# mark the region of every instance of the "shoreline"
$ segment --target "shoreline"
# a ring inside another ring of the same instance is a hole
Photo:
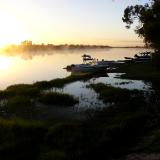
[[[98,98],[105,101],[109,101],[111,105],[100,110],[86,110],[86,119],[78,119],[64,118],[63,112],[60,117],[56,116],[50,116],[49,120],[32,119],[38,112],[43,110],[37,110],[34,105],[35,101],[43,96],[42,101],[52,104],[54,99],[52,94],[46,95],[45,96],[43,91],[52,87],[62,87],[67,84],[77,81],[85,81],[97,75],[86,75],[84,76],[74,76],[48,81],[37,82],[30,85],[21,84],[9,86],[6,90],[0,92],[0,96],[3,103],[1,103],[0,122],[1,145],[0,150],[0,155],[6,159],[11,160],[17,156],[21,159],[25,159],[46,160],[55,158],[55,156],[62,160],[75,159],[73,160],[88,159],[103,159],[104,157],[109,160],[131,158],[135,155],[137,156],[145,155],[146,157],[155,153],[160,153],[160,141],[159,137],[160,133],[159,127],[160,117],[159,119],[160,112],[159,108],[160,100],[158,99],[159,95],[160,87],[157,87],[158,92],[145,95],[143,91],[123,89],[110,86],[106,84],[93,84],[91,87],[99,94]],[[128,64],[119,66],[120,68],[116,72],[125,72],[127,73],[121,77],[129,78],[158,81],[159,83],[160,71],[150,64],[144,64]],[[59,101],[63,104],[70,98],[69,105],[72,100],[75,103],[74,99],[65,95],[59,95]],[[38,116],[46,116],[47,112],[45,106],[43,112]],[[54,105],[48,105],[49,111],[54,109]],[[5,107],[1,104],[7,103]],[[60,106],[58,112],[61,112]],[[2,100],[6,97],[6,101]],[[14,153],[10,152],[14,149]],[[68,110],[67,107],[64,108]]]

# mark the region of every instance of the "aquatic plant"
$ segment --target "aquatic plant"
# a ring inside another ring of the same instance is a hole
[[[42,138],[47,129],[44,123],[39,122],[35,121],[27,121],[19,119],[10,119],[8,120],[0,119],[0,156],[2,160],[5,159],[9,159],[16,160],[25,159],[23,160],[32,159],[30,160],[36,159],[37,155],[38,154],[39,154],[40,145],[42,144],[43,140]]]
[[[39,96],[39,101],[45,104],[61,105],[66,106],[71,106],[77,103],[78,103],[78,99],[77,101],[73,96],[67,94],[54,92],[49,92],[51,93],[42,93],[40,97]]]
[[[82,75],[72,75],[65,78],[58,78],[53,80],[47,81],[40,81],[33,84],[33,86],[43,90],[46,89],[48,89],[54,87],[62,87],[67,84],[75,81],[84,81],[89,79],[97,75],[93,74],[84,74]]]
[[[136,97],[140,97],[144,99],[142,92],[143,93],[142,91],[135,90],[131,90],[118,88],[103,84],[104,83],[99,83],[97,84],[91,84],[90,87],[94,89],[98,94],[99,92],[99,98],[104,100],[106,102],[116,102],[120,103],[128,101],[133,101],[131,100],[136,99]]]

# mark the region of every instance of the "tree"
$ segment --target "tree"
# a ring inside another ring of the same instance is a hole
[[[142,5],[128,6],[124,11],[124,15],[122,19],[127,25],[126,27],[129,29],[136,19],[137,21],[138,19],[138,24],[136,27],[135,31],[139,36],[139,37],[143,38],[147,46],[151,46],[153,48],[157,51],[160,52],[160,0],[149,0],[149,2],[144,5]]]

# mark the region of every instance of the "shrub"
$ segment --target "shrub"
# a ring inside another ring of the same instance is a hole
[[[40,122],[30,121],[26,121],[18,119],[13,119],[7,120],[1,119],[0,122],[0,156],[2,160],[19,160],[23,159],[24,160],[28,160],[28,159],[32,160],[36,159],[36,158],[39,153],[40,146],[43,142],[43,138],[46,131],[47,130],[45,124],[44,124]]]
[[[7,98],[7,102],[6,105],[2,108],[4,108],[4,110],[8,116],[15,116],[28,118],[31,117],[32,113],[33,115],[35,110],[34,104],[31,101],[29,97],[19,96],[14,96],[16,97],[12,97],[8,99]]]
[[[160,66],[160,53],[153,53],[152,56],[152,64],[157,67],[159,68]]]

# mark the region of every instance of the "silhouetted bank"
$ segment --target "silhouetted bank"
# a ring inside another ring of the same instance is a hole
[[[77,45],[79,44],[75,45],[71,44],[71,45],[66,44],[62,45],[64,44],[60,45],[48,44],[32,44],[28,43],[30,44],[13,45],[11,45],[5,48],[6,53],[7,52],[22,51],[36,51],[43,50],[41,51],[52,50],[67,50],[82,49],[100,49],[111,48],[110,46],[104,45]]]
[[[59,45],[49,44],[32,44],[32,41],[24,41],[19,45],[10,45],[6,47],[5,47],[4,51],[8,52],[21,51],[40,51],[57,50],[68,50],[85,49],[100,49],[117,48],[146,48],[143,46],[130,46],[118,47],[114,47],[106,45],[91,45],[75,44],[63,44]]]

